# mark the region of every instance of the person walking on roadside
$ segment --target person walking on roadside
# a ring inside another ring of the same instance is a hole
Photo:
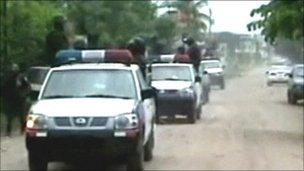
[[[4,113],[6,117],[7,122],[6,129],[6,134],[7,136],[11,136],[12,130],[12,125],[15,118],[16,116],[19,120],[20,126],[20,132],[23,133],[24,131],[25,126],[25,122],[27,103],[26,99],[30,91],[30,85],[28,81],[24,75],[21,72],[18,65],[17,64],[13,64],[10,72],[8,73],[7,78],[4,83],[4,86],[2,90],[2,93],[4,105]]]

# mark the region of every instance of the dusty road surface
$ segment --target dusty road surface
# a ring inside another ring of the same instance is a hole
[[[203,118],[194,125],[188,124],[182,121],[171,122],[160,125],[157,125],[156,136],[156,144],[154,160],[145,164],[146,170],[201,170],[205,169],[210,170],[228,169],[239,170],[247,169],[251,170],[258,169],[264,170],[268,169],[281,170],[289,169],[294,170],[303,170],[303,103],[296,105],[291,105],[287,104],[286,95],[286,87],[282,85],[267,87],[263,73],[264,69],[256,69],[244,75],[227,81],[227,88],[224,90],[212,90],[211,98],[211,102],[204,107],[203,112]],[[27,156],[24,143],[24,137],[20,136],[10,138],[1,138],[1,170],[15,170],[19,169],[23,170],[28,169],[27,162]],[[69,169],[85,168],[86,165],[77,166],[58,163],[49,163],[49,170],[56,169],[62,170]],[[117,169],[124,169],[124,166],[117,166],[97,166],[102,168],[106,167]]]

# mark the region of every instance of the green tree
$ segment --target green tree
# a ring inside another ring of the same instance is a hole
[[[8,60],[15,63],[20,64],[25,68],[27,66],[40,64],[44,64],[43,59],[43,53],[45,45],[45,36],[51,27],[51,21],[53,17],[63,12],[62,11],[59,4],[54,2],[42,1],[7,1],[7,32]]]
[[[68,12],[68,18],[74,23],[76,30],[76,34],[83,34],[88,36],[89,42],[89,47],[94,48],[117,46],[122,46],[129,40],[133,37],[137,35],[147,35],[152,34],[152,25],[155,18],[156,6],[152,2],[148,1],[108,1],[74,2],[68,2],[69,7]]]
[[[261,33],[265,36],[265,40],[271,43],[275,43],[276,39],[280,37],[285,38],[292,40],[296,40],[303,39],[303,27],[304,5],[304,1],[302,0],[287,1],[277,0],[271,0],[267,5],[263,5],[258,8],[251,11],[251,16],[256,16],[254,15],[261,14],[262,19],[252,22],[247,25],[249,31],[253,30],[262,29]]]
[[[196,38],[201,40],[203,37],[203,33],[206,31],[207,27],[206,22],[209,21],[209,16],[199,11],[200,8],[207,5],[207,1],[205,0],[187,0],[183,1],[166,1],[161,4],[160,7],[173,8],[177,9],[179,13],[180,17],[180,22],[184,23],[186,27],[182,27],[182,33],[186,33]]]

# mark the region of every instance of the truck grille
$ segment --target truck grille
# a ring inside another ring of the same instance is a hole
[[[105,126],[107,122],[107,118],[103,117],[97,117],[93,118],[93,119],[90,126]]]
[[[101,127],[106,126],[108,119],[109,118],[103,117],[91,117],[93,118],[87,117],[70,117],[72,118],[66,117],[55,117],[54,120],[56,126],[61,127],[70,127],[74,126],[79,127],[84,127],[90,125],[88,126],[95,127]],[[72,124],[73,122],[73,126]]]
[[[56,117],[55,119],[54,117],[55,124],[58,126],[66,126],[64,127],[68,126],[72,126],[71,125],[70,121],[68,117]]]

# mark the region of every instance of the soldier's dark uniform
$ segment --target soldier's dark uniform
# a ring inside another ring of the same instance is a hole
[[[9,137],[10,136],[12,131],[12,124],[15,117],[19,118],[20,127],[20,131],[23,132],[25,127],[25,121],[27,106],[26,100],[27,96],[30,91],[30,85],[25,76],[22,75],[19,70],[12,70],[7,76],[2,90],[4,109],[4,115],[5,113],[7,120],[6,133]]]
[[[188,38],[187,42],[186,42],[189,47],[187,51],[187,53],[189,56],[196,71],[198,73],[200,62],[201,56],[201,52],[199,48],[195,42],[193,38]]]
[[[145,56],[146,50],[145,43],[143,39],[139,37],[137,37],[133,39],[128,43],[127,48],[132,54],[134,58],[133,64],[134,63],[138,64],[141,70],[144,77],[146,77],[146,67]]]

